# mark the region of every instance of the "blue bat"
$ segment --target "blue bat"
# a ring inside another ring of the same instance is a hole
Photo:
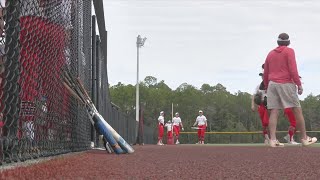
[[[104,124],[101,119],[98,118],[98,116],[95,116],[91,117],[90,115],[91,124],[92,122],[97,131],[101,133],[110,145],[116,154],[123,154],[124,152],[117,142],[114,138],[110,131],[108,130]]]
[[[109,132],[110,130],[110,132],[113,136],[113,137],[123,150],[128,153],[133,153],[134,151],[134,150],[120,135],[109,125],[99,113],[94,113],[94,117],[96,117],[96,118],[101,120],[102,124],[104,124],[104,125]]]

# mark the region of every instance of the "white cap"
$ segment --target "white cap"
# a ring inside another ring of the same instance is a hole
[[[200,110],[199,109],[199,113],[202,113],[204,111]]]
[[[175,115],[179,115],[178,111],[177,113],[176,111]]]
[[[165,111],[162,111],[161,110],[160,115],[165,113],[163,112]]]

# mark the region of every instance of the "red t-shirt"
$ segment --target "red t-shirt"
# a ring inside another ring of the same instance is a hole
[[[264,80],[265,86],[267,89],[269,81],[272,81],[278,83],[294,83],[299,86],[301,86],[301,83],[298,72],[297,67],[294,50],[293,49],[286,46],[279,46],[270,52],[267,57],[264,66]]]

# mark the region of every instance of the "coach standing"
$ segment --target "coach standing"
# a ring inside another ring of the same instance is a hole
[[[295,57],[295,53],[293,49],[288,47],[290,43],[289,35],[285,33],[281,33],[278,37],[277,42],[279,46],[270,52],[267,57],[265,62],[264,69],[264,80],[265,86],[267,90],[267,101],[268,107],[271,111],[269,120],[270,142],[269,142],[271,147],[280,147],[284,145],[276,139],[276,128],[278,117],[278,109],[292,108],[296,118],[297,123],[297,127],[301,134],[301,143],[305,146],[310,145],[316,142],[318,140],[315,137],[311,138],[306,135],[305,122],[302,112],[302,110],[299,99],[297,93],[297,89],[300,96],[303,92],[303,89],[300,80]]]

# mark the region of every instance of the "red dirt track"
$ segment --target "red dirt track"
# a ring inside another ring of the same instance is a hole
[[[0,173],[0,179],[87,179],[127,179],[131,180],[140,179],[162,179],[166,178],[175,179],[279,179],[320,179],[320,170],[319,166],[320,158],[320,148],[314,147],[286,147],[282,148],[256,147],[235,147],[229,146],[225,147],[221,147],[205,145],[168,145],[164,146],[148,145],[144,146],[134,146],[135,153],[123,155],[107,154],[106,151],[93,150],[81,153],[70,154],[25,167],[17,167],[13,169],[5,170]]]

